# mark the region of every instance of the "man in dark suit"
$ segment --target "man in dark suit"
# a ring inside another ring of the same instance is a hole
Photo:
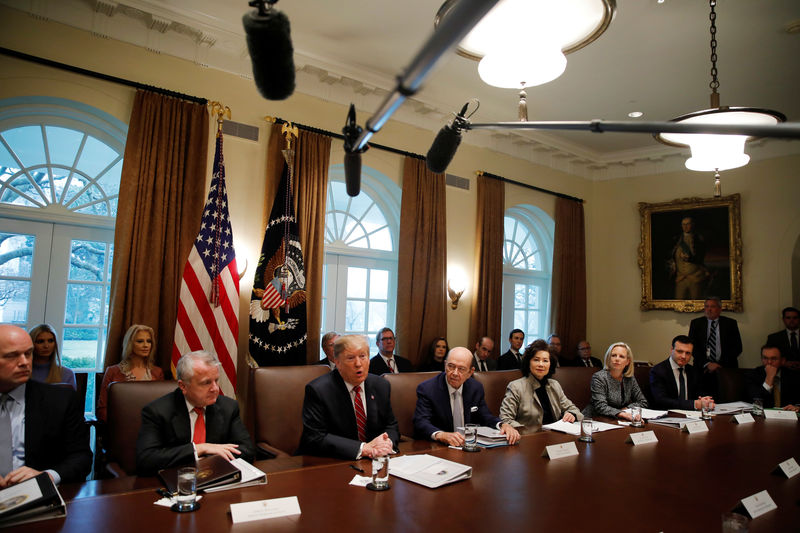
[[[800,311],[794,307],[785,307],[782,312],[782,317],[785,329],[769,335],[765,344],[779,348],[785,359],[784,366],[796,370],[800,369]]]
[[[497,362],[497,370],[506,370],[521,369],[523,354],[520,352],[524,341],[524,332],[520,329],[513,329],[509,336],[509,341],[510,347],[508,351],[502,355],[500,357]]]
[[[479,339],[475,346],[475,351],[473,355],[475,368],[479,371],[492,371],[497,370],[497,361],[490,357],[492,351],[494,347],[494,343],[492,339],[484,336]]]
[[[55,483],[84,481],[91,468],[92,453],[89,447],[88,430],[83,417],[83,408],[75,392],[70,388],[31,381],[33,344],[27,332],[19,327],[10,325],[0,325],[0,489],[10,486],[34,477],[42,472],[47,472]]]
[[[346,335],[338,338],[334,346],[335,370],[306,384],[302,415],[303,431],[298,453],[347,459],[386,456],[394,450],[399,439],[398,424],[390,405],[390,382],[369,373],[369,347],[365,337],[358,335]]]
[[[577,357],[573,362],[573,366],[602,368],[603,364],[600,359],[592,356],[591,347],[587,340],[582,340],[577,345]]]
[[[696,367],[706,373],[715,373],[720,367],[733,368],[738,368],[738,358],[742,350],[742,344],[737,321],[731,318],[720,316],[722,308],[721,301],[718,297],[709,297],[704,302],[704,317],[699,317],[691,321],[688,335],[694,345],[694,361]]]
[[[778,347],[767,344],[761,347],[761,355],[762,365],[750,371],[747,376],[748,401],[757,398],[762,398],[764,408],[770,408],[778,407],[797,412],[800,401],[800,377],[796,371],[785,367],[786,360],[781,351]]]
[[[501,424],[501,420],[490,412],[484,398],[483,385],[471,377],[474,372],[474,361],[472,355],[467,348],[457,347],[450,350],[445,361],[445,371],[430,379],[419,384],[417,388],[417,402],[413,420],[415,433],[415,438],[435,440],[453,446],[464,446],[464,436],[456,431],[456,427],[471,423],[497,428],[506,435],[509,444],[517,443],[520,434],[509,424]]]
[[[197,457],[208,455],[219,455],[229,460],[238,456],[249,462],[254,460],[255,450],[252,440],[240,417],[238,404],[236,400],[219,395],[219,363],[214,355],[204,351],[198,351],[183,355],[176,366],[178,389],[146,405],[142,411],[142,422],[137,443],[137,474],[149,477],[161,469],[194,463]]]
[[[333,360],[333,348],[335,341],[338,337],[338,333],[332,331],[323,335],[321,342],[321,348],[326,357],[320,360],[319,364],[327,365],[332,371],[335,367]]]
[[[408,359],[402,357],[394,354],[395,344],[395,337],[393,332],[390,328],[386,327],[379,331],[376,337],[376,343],[379,349],[379,353],[370,360],[369,368],[369,372],[373,374],[380,375],[386,373],[390,373],[411,372],[413,369],[411,363]]]
[[[650,386],[655,409],[700,409],[703,402],[714,402],[711,396],[698,397],[698,378],[695,369],[689,364],[693,351],[693,345],[690,338],[680,334],[673,339],[669,358],[654,366],[650,372]]]

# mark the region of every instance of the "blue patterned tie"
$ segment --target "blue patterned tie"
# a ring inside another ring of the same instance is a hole
[[[707,350],[708,360],[715,362],[717,361],[716,347],[717,343],[717,320],[712,320],[711,324],[710,331],[707,343]]]

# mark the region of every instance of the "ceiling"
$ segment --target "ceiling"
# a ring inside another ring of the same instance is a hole
[[[527,89],[530,120],[629,120],[628,112],[643,111],[642,121],[659,121],[709,107],[710,64],[708,3],[700,0],[617,0],[616,16],[607,30],[596,42],[568,56],[566,72],[552,83]],[[438,0],[282,0],[275,6],[289,16],[297,71],[297,91],[342,104],[357,103],[361,125],[394,86],[394,78],[406,67],[433,30],[433,19],[442,2]],[[0,0],[4,4],[56,21],[248,77],[251,71],[240,17],[249,9],[245,0]],[[722,105],[771,108],[783,112],[791,122],[800,120],[800,0],[719,0],[717,7],[719,89]],[[682,168],[684,158],[680,150],[662,145],[644,134],[564,132],[560,133],[493,133],[476,131],[467,133],[463,142],[484,146],[590,178],[599,179]],[[450,53],[426,81],[421,91],[392,117],[434,132],[469,99],[477,97],[482,104],[474,122],[516,121],[518,91],[488,87],[477,77],[477,63]],[[748,150],[754,158],[800,153],[800,141],[759,140]],[[379,132],[372,140],[381,143]]]

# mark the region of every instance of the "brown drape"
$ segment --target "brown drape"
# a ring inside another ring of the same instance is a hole
[[[559,335],[562,343],[562,352],[567,353],[573,352],[578,341],[585,339],[587,314],[585,241],[584,210],[581,202],[563,198],[556,199],[553,270],[552,283],[551,323],[553,331]]]
[[[144,91],[137,91],[130,121],[121,176],[114,245],[114,256],[110,294],[110,319],[105,360],[106,366],[120,362],[123,335],[131,324],[139,323],[151,326],[156,334],[156,364],[169,373],[182,269],[199,228],[204,199],[209,138],[208,115],[206,106]]]
[[[501,341],[502,287],[503,278],[504,202],[504,185],[502,181],[479,175],[477,179],[477,222],[475,256],[475,265],[468,347],[472,349],[481,336],[490,336],[494,341],[495,345],[492,356],[497,358]]]
[[[300,130],[299,137],[292,142],[295,151],[293,188],[292,192],[306,277],[306,308],[308,333],[307,342],[307,363],[314,363],[319,360],[320,346],[319,332],[321,325],[321,306],[323,281],[325,213],[328,174],[330,155],[331,137],[316,133]],[[269,216],[280,179],[284,160],[281,151],[286,147],[285,138],[281,133],[281,124],[273,124],[268,144],[267,177],[265,200],[264,229]]]
[[[422,362],[430,343],[435,337],[446,336],[447,329],[446,262],[446,211],[445,174],[429,172],[424,160],[406,156],[404,165],[398,255],[397,310],[397,335],[401,344],[400,351],[416,367]]]

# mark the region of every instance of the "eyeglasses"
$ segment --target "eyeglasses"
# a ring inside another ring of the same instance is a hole
[[[447,363],[445,366],[447,372],[456,372],[461,375],[464,375],[468,373],[470,369],[456,365],[451,363]]]
[[[387,341],[391,341],[395,340],[395,337],[382,337],[381,340],[383,342]]]

